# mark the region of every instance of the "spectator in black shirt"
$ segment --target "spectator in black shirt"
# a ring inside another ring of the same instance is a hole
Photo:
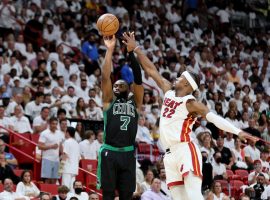
[[[0,180],[3,184],[6,178],[10,178],[16,185],[20,180],[20,178],[14,174],[13,170],[12,169],[7,163],[5,157],[4,153],[0,154]]]
[[[224,139],[223,137],[219,137],[217,140],[217,147],[214,148],[215,152],[219,151],[221,153],[222,159],[221,163],[224,163],[227,169],[231,169],[232,165],[234,164],[232,155],[230,149],[229,149],[226,147],[224,147]]]
[[[202,154],[202,158],[203,162],[202,169],[203,178],[202,183],[202,190],[204,191],[211,188],[211,187],[213,180],[213,168],[210,162],[209,164],[207,161],[208,156],[207,152],[203,151],[201,152]]]
[[[244,131],[253,135],[253,136],[260,137],[261,137],[261,135],[258,129],[255,128],[256,124],[256,123],[255,119],[251,118],[250,117],[248,124],[249,122],[249,127],[245,129],[242,130]]]

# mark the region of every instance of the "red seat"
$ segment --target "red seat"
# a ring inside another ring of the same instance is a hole
[[[0,192],[3,192],[4,188],[4,187],[2,183],[0,183]]]
[[[226,170],[226,171],[227,176],[230,180],[232,176],[233,177],[234,174],[232,170]]]
[[[13,171],[16,176],[21,177],[21,175],[24,170],[20,169],[14,169]]]
[[[240,180],[241,180],[246,184],[248,184],[248,176],[249,174],[247,170],[244,170],[240,169],[238,170],[237,171],[236,169],[235,174],[240,176]]]
[[[241,186],[245,185],[244,184],[242,181],[238,180],[232,180],[231,182],[230,180],[231,192],[231,196],[234,197],[236,198],[234,199],[238,199],[240,195],[242,192]]]
[[[58,193],[58,186],[55,184],[39,183],[39,187],[40,191],[45,192],[47,192],[51,194],[52,195],[57,195]]]
[[[139,143],[138,146],[138,153],[145,154],[150,154],[151,145],[146,143]]]
[[[31,134],[31,139],[34,143],[38,143],[38,142],[40,135],[41,134],[36,133],[35,134]]]
[[[219,182],[221,184],[222,190],[226,195],[229,195],[229,184],[227,180],[217,180],[217,182]]]
[[[85,181],[84,171],[83,173],[80,169],[77,176],[76,175],[76,180],[81,181],[83,184]]]
[[[96,173],[98,164],[98,160],[83,159],[79,162],[81,163],[81,167],[86,170],[91,172]]]

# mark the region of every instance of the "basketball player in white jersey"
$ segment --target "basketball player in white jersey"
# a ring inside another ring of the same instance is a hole
[[[134,51],[137,55],[139,61],[148,75],[152,77],[165,94],[161,111],[160,122],[160,139],[162,144],[166,150],[164,161],[168,187],[170,188],[173,199],[178,200],[202,200],[204,199],[201,193],[202,175],[202,156],[196,144],[191,141],[190,133],[198,115],[203,117],[222,130],[236,134],[242,139],[248,138],[255,140],[257,139],[242,131],[223,118],[209,111],[209,109],[202,103],[198,102],[192,94],[198,87],[200,81],[198,75],[191,72],[185,71],[181,75],[176,81],[174,86],[160,75],[155,66],[144,54],[140,48],[136,43],[134,33],[123,33],[124,40],[123,43],[125,43],[129,51]]]

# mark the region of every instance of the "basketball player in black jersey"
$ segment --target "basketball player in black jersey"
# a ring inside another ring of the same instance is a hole
[[[130,92],[129,85],[123,80],[116,81],[113,86],[110,78],[112,63],[112,55],[115,47],[116,39],[114,35],[112,38],[108,38],[104,37],[104,42],[107,48],[105,59],[102,69],[102,85],[103,99],[104,121],[104,143],[100,149],[99,153],[98,176],[98,188],[101,187],[103,194],[103,200],[114,200],[115,196],[115,190],[118,190],[120,200],[127,200],[131,199],[136,186],[136,177],[135,172],[136,162],[134,149],[136,133],[137,133],[138,119],[138,112],[142,104],[144,91],[142,84],[141,72],[140,67],[132,51],[128,53],[129,60],[131,61],[131,66],[134,76],[134,82],[132,85],[134,95]]]

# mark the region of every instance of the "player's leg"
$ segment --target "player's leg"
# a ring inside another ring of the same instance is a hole
[[[136,159],[133,151],[129,151],[131,152],[121,152],[118,158],[118,162],[120,166],[118,173],[117,182],[117,186],[119,193],[119,200],[131,200],[134,192],[136,188]]]
[[[104,149],[101,153],[101,162],[99,166],[100,166],[101,174],[100,172],[101,187],[103,196],[103,200],[114,200],[115,196],[116,181],[117,167],[115,155],[115,152],[107,150]]]
[[[174,186],[170,187],[171,195],[174,200],[187,200],[188,198],[185,188],[185,186],[183,185],[177,185],[179,186]]]
[[[200,200],[204,200],[203,196],[201,192],[201,189],[202,181],[201,177],[197,176],[195,176],[193,172],[189,172],[189,174],[188,175],[184,177],[184,185],[187,196],[186,200],[195,200],[193,199]]]

